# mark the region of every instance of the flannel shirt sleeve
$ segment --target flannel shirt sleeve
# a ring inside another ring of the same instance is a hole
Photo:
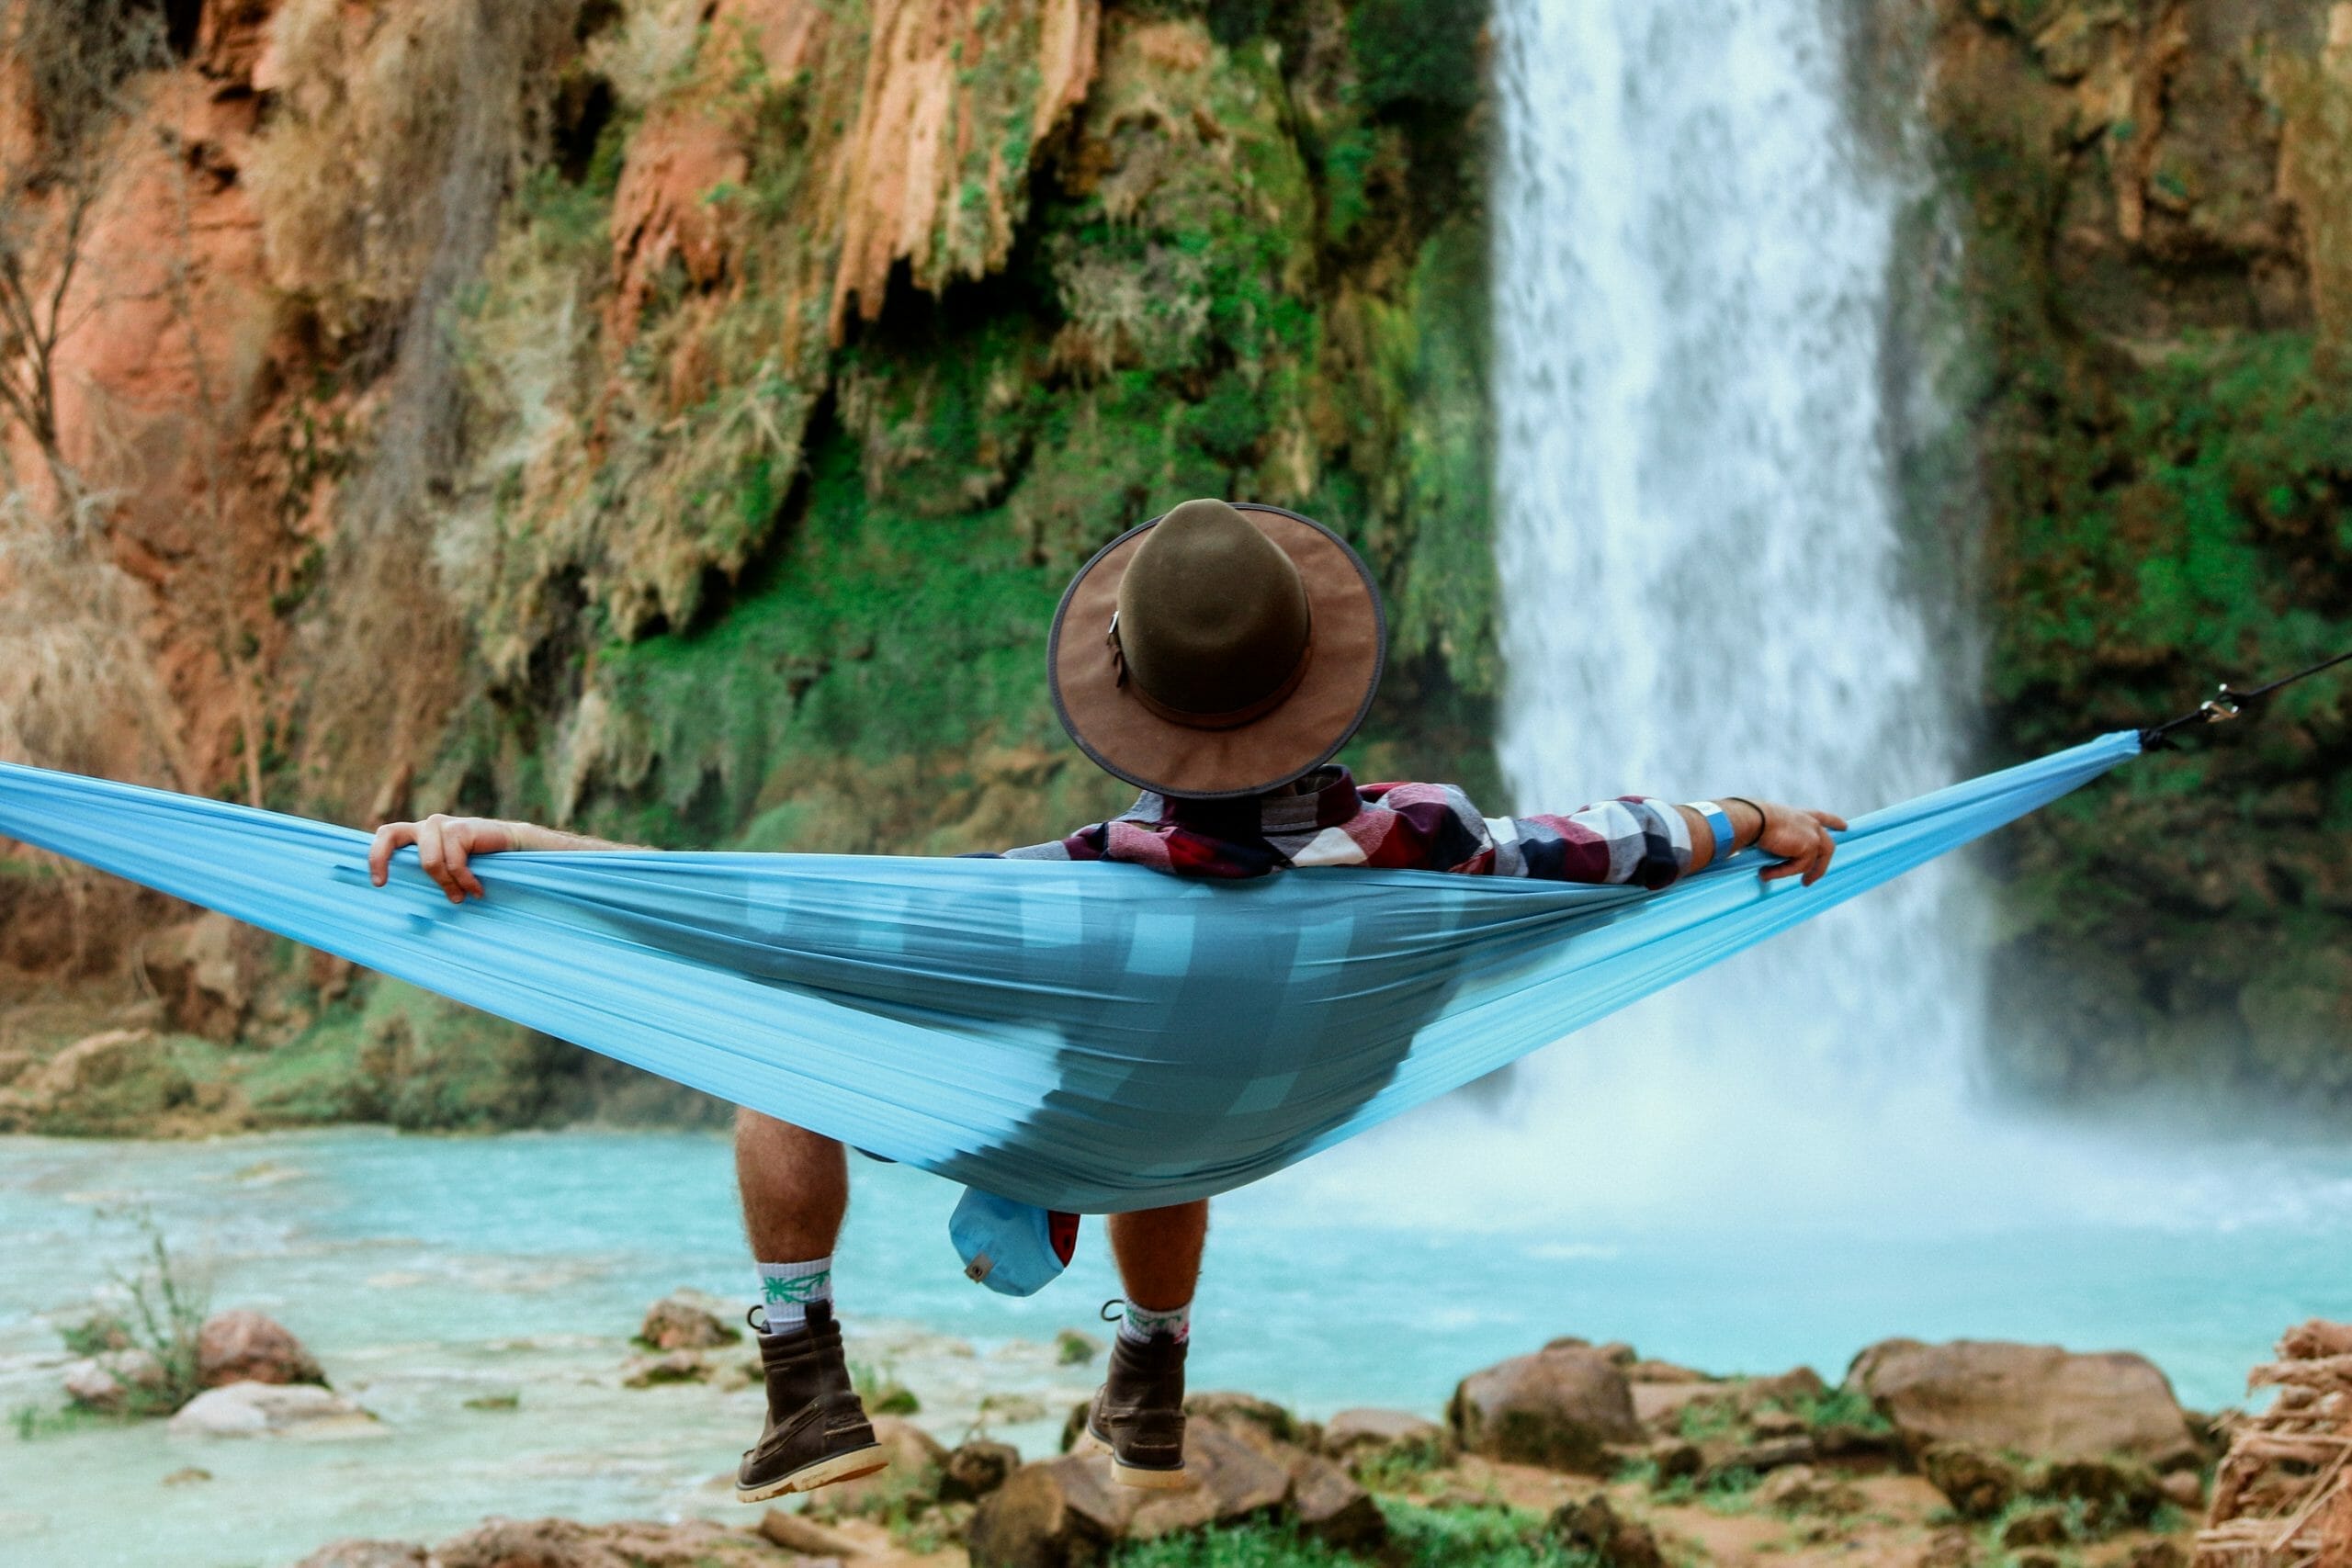
[[[1487,818],[1483,826],[1494,847],[1488,874],[1596,884],[1632,885],[1652,889],[1667,886],[1689,870],[1694,849],[1682,812],[1666,801],[1649,797],[1627,796],[1589,805],[1570,814]]]
[[[1096,823],[1080,829],[1060,840],[1002,851],[1000,858],[1063,861],[1092,861],[1103,858],[1107,824]]]

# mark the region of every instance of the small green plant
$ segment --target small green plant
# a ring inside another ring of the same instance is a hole
[[[41,1438],[115,1424],[122,1418],[71,1404],[58,1408],[26,1403],[10,1413],[10,1422],[19,1441],[29,1442]]]
[[[869,1415],[911,1416],[920,1413],[920,1401],[912,1391],[898,1381],[891,1363],[871,1363],[853,1361],[850,1365],[853,1386]]]
[[[1892,1426],[1860,1391],[1843,1385],[1815,1394],[1799,1397],[1785,1406],[1814,1430],[1835,1427],[1878,1434],[1892,1432]]]
[[[1731,1516],[1751,1512],[1758,1505],[1755,1494],[1761,1478],[1758,1472],[1744,1467],[1736,1467],[1712,1474],[1695,1488],[1696,1499],[1707,1511],[1722,1516]]]
[[[105,1217],[126,1220],[142,1237],[143,1261],[135,1269],[111,1269],[112,1278],[128,1301],[128,1316],[118,1320],[130,1348],[147,1352],[161,1371],[153,1382],[130,1383],[123,1408],[134,1416],[169,1415],[203,1390],[198,1368],[198,1338],[209,1310],[209,1292],[175,1259],[153,1213],[143,1208],[104,1212]]]
[[[1374,1493],[1403,1491],[1442,1466],[1443,1457],[1434,1443],[1394,1443],[1363,1454],[1349,1466],[1357,1482]]]
[[[80,1322],[60,1325],[58,1335],[67,1349],[77,1356],[93,1357],[105,1352],[130,1348],[133,1342],[129,1325],[116,1314],[100,1309]]]
[[[1683,1404],[1677,1416],[1676,1426],[1678,1434],[1687,1441],[1701,1442],[1733,1435],[1742,1424],[1737,1410],[1727,1399],[1699,1398]]]

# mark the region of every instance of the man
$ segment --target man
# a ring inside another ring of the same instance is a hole
[[[1196,500],[1122,536],[1087,562],[1065,593],[1052,627],[1047,670],[1057,715],[1082,750],[1099,765],[1146,792],[1125,816],[1011,854],[1017,857],[1131,861],[1184,876],[1248,877],[1304,866],[1363,865],[1657,886],[1751,845],[1779,858],[1761,875],[1816,881],[1831,862],[1838,817],[1734,797],[1679,806],[1638,796],[1600,803],[1564,817],[1486,819],[1453,785],[1355,784],[1346,769],[1328,764],[1369,711],[1385,652],[1379,593],[1365,565],[1336,534],[1280,508]],[[739,1469],[737,1497],[751,1502],[871,1473],[886,1461],[848,1379],[831,1305],[831,1258],[849,1196],[845,1150],[839,1142],[748,1110],[737,1118],[736,1156],[745,1224],[761,1280],[760,1342],[770,1406],[763,1432]],[[1087,1427],[1125,1483],[1153,1487],[1182,1484],[1184,1361],[1208,1219],[1205,1201],[1109,1216],[1106,1226],[1126,1297],[1106,1382],[1094,1397]],[[413,843],[422,867],[456,901],[482,895],[470,858],[504,850],[586,850],[627,847],[523,823],[438,816],[382,827],[371,846],[371,875],[382,886],[394,850]]]

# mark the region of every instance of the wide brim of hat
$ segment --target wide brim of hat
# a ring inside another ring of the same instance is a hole
[[[1201,729],[1159,716],[1119,682],[1117,666],[1105,642],[1125,570],[1158,517],[1129,530],[1097,552],[1070,582],[1055,617],[1049,649],[1049,682],[1058,716],[1081,750],[1108,773],[1145,789],[1166,795],[1209,798],[1253,795],[1278,788],[1329,760],[1357,729],[1368,711],[1384,667],[1386,634],[1379,592],[1364,563],[1344,541],[1320,525],[1280,507],[1235,502],[1234,506],[1296,564],[1308,596],[1311,629],[1308,665],[1293,693],[1264,715],[1229,729]]]

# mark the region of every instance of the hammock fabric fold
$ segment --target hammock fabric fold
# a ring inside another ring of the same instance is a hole
[[[2138,753],[2139,737],[2126,730],[1858,818],[1821,883],[1761,882],[1751,853],[1656,892],[1405,871],[1315,868],[1242,882],[1189,881],[1125,863],[685,852],[504,852],[476,863],[487,899],[453,907],[401,851],[387,888],[368,886],[366,833],[248,807],[21,766],[0,765],[0,833],[126,877],[695,1088],[1023,1204],[1084,1213],[1113,1212],[1208,1197],[1259,1179],[1494,1070],[1620,1008],[2028,813]]]

